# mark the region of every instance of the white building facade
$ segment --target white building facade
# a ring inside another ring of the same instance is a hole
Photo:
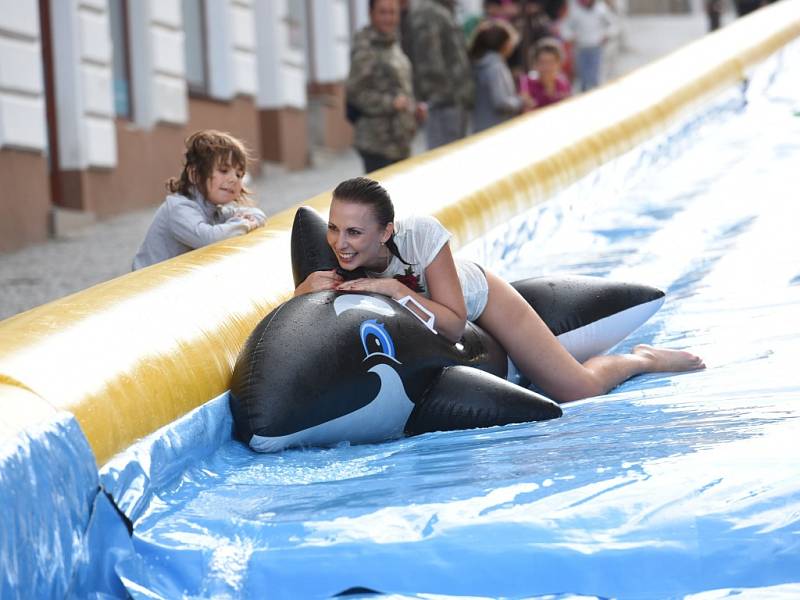
[[[19,3],[12,0],[0,0],[0,179],[3,183],[0,193],[0,250],[11,249],[29,241],[40,241],[46,237],[50,202],[48,181],[46,97],[42,66],[42,45],[38,6],[34,0]]]
[[[344,117],[344,84],[349,66],[349,46],[353,31],[367,22],[367,0],[0,0],[0,178],[5,183],[0,198],[0,253],[47,238],[54,208],[100,218],[155,204],[163,198],[164,180],[179,173],[184,139],[197,129],[212,128],[228,131],[245,142],[254,155],[253,170],[258,173],[262,159],[278,162],[293,170],[308,166],[311,142],[339,150],[350,146],[353,134]]]

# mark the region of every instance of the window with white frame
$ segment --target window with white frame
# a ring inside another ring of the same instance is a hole
[[[112,67],[113,94],[114,110],[117,117],[128,119],[132,118],[132,105],[131,82],[129,63],[129,42],[127,26],[127,0],[108,0],[111,39],[113,48]]]
[[[205,4],[203,0],[182,0],[186,65],[186,81],[190,93],[202,95],[209,95],[207,44],[207,34],[205,24]]]

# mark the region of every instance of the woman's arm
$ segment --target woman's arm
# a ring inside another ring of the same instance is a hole
[[[236,217],[219,224],[208,223],[207,218],[197,201],[182,197],[174,202],[168,201],[168,222],[170,231],[176,240],[191,248],[199,248],[221,240],[245,234],[256,227],[255,223],[242,217]]]
[[[341,291],[366,291],[380,293],[398,300],[406,296],[410,296],[435,315],[435,330],[454,343],[462,337],[466,324],[466,309],[456,267],[448,244],[446,242],[434,259],[425,270],[426,279],[431,296],[429,299],[413,291],[395,278],[361,279],[344,282],[337,287]]]

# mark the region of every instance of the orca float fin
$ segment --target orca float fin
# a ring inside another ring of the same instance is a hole
[[[487,427],[517,423],[546,420],[562,416],[561,407],[552,400],[493,375],[470,367],[454,366],[443,369],[416,404],[405,426],[405,432],[410,435],[436,431],[445,431]]]

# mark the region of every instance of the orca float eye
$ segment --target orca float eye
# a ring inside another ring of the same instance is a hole
[[[378,322],[374,318],[361,323],[360,330],[360,335],[365,354],[367,358],[374,355],[383,355],[394,359],[396,357],[394,345],[391,337],[385,329],[384,325]]]

